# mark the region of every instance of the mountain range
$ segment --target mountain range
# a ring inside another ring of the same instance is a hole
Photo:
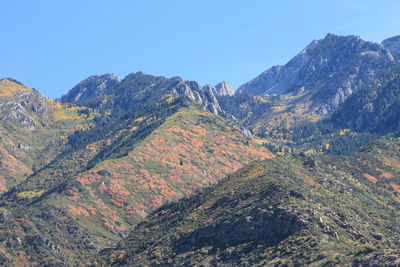
[[[347,265],[380,266],[399,266],[400,170],[400,86],[399,67],[400,37],[387,38],[381,44],[365,41],[359,37],[328,34],[324,39],[313,41],[285,65],[271,67],[236,90],[227,82],[205,86],[177,77],[167,78],[136,72],[121,78],[113,74],[96,75],[83,80],[59,99],[53,100],[41,96],[39,92],[11,78],[0,79],[0,263],[5,266],[119,266],[248,266],[259,265],[292,266],[310,265],[319,266]]]

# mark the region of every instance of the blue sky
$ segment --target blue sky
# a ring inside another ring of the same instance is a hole
[[[193,1],[185,0],[78,0],[24,0],[0,0],[0,77],[12,77],[38,90],[47,97],[56,98],[65,93],[80,81],[93,74],[114,73],[122,77],[129,73],[138,71],[167,77],[178,76],[188,80],[195,80],[202,84],[215,84],[222,80],[230,82],[236,88],[271,66],[285,63],[314,39],[321,39],[328,33],[360,35],[364,40],[379,41],[400,34],[400,1],[396,0],[279,0],[209,0]]]

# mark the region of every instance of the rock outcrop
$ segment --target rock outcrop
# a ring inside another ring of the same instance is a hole
[[[234,90],[232,85],[225,81],[223,81],[215,85],[217,95],[220,96],[233,96],[234,94]]]
[[[119,114],[132,111],[132,110],[152,101],[155,101],[169,94],[183,97],[200,105],[203,109],[215,114],[221,114],[222,110],[218,102],[218,96],[233,95],[232,87],[226,82],[221,83],[216,87],[209,85],[202,87],[196,82],[192,81],[186,81],[179,77],[168,78],[157,76],[148,75],[140,72],[130,74],[121,80],[116,76],[111,74],[107,74],[99,76],[92,76],[77,85],[61,98],[61,102],[87,106],[98,109],[102,111],[109,111],[113,113]]]
[[[387,48],[380,44],[366,41],[357,36],[339,36],[329,33],[324,39],[314,41],[285,65],[272,67],[251,81],[239,87],[236,94],[241,95],[245,94],[252,95],[283,95],[287,97],[289,105],[301,101],[310,103],[309,113],[325,116],[330,114],[352,94],[367,85],[379,87],[382,80],[380,75],[394,65],[395,61],[391,51],[396,51],[398,45],[396,37],[383,41]]]

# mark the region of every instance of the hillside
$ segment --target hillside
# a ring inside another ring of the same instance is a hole
[[[120,118],[113,118],[111,123],[103,117],[104,122],[95,119],[97,126],[76,132],[67,138],[65,146],[70,148],[55,160],[3,195],[1,201],[3,219],[0,223],[2,234],[1,239],[3,246],[2,262],[13,265],[22,265],[30,263],[51,264],[68,264],[73,265],[86,259],[98,250],[111,245],[129,232],[130,228],[141,220],[150,212],[163,204],[191,194],[196,189],[209,186],[234,171],[253,160],[273,157],[268,151],[245,136],[235,124],[189,104],[184,99],[168,96],[160,101],[152,103]]]
[[[399,38],[395,37],[384,40],[381,44],[362,40],[359,36],[341,36],[329,34],[323,39],[313,41],[285,65],[272,67],[239,88],[233,97],[226,97],[219,100],[221,108],[236,118],[239,123],[261,138],[260,142],[265,144],[272,152],[281,153],[300,151],[313,154],[323,153],[342,154],[354,152],[372,140],[399,130],[398,115],[399,80],[398,75],[399,65],[398,56]]]
[[[393,37],[378,43],[364,41],[359,37],[328,34],[324,39],[313,41],[285,65],[272,67],[242,86],[234,93],[231,85],[224,81],[216,85],[203,85],[177,77],[168,78],[136,72],[121,78],[113,74],[95,75],[83,80],[58,100],[47,99],[34,89],[10,78],[0,79],[0,266],[75,266],[79,265],[174,266],[333,266],[337,265],[368,266],[400,266],[400,210],[400,89],[399,66],[400,37]]]
[[[222,107],[239,119],[245,126],[257,133],[274,130],[278,128],[290,128],[302,122],[314,122],[331,116],[353,94],[360,91],[379,88],[388,81],[388,76],[398,64],[397,55],[394,48],[397,44],[394,40],[388,39],[381,44],[362,40],[360,37],[352,35],[346,36],[327,34],[325,38],[320,40],[314,40],[287,63],[283,65],[274,66],[268,69],[252,80],[239,87],[233,98],[223,101]]]
[[[81,112],[83,108],[70,108],[52,100],[44,98],[36,91],[12,79],[0,79],[0,86],[0,192],[7,190],[31,174],[37,169],[54,159],[57,154],[61,152],[60,147],[60,139],[64,138],[72,132],[78,129],[83,128],[90,124],[90,118]]]
[[[220,183],[193,196],[162,207],[152,214],[143,222],[137,225],[129,236],[121,241],[116,248],[103,251],[103,264],[115,266],[125,265],[146,266],[296,266],[332,266],[336,265],[393,266],[400,264],[399,222],[400,214],[400,139],[378,141],[364,148],[362,152],[346,156],[321,156],[313,157],[302,155],[284,156],[257,162],[247,165]]]

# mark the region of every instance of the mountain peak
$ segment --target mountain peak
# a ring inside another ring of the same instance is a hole
[[[31,88],[27,87],[20,82],[14,79],[10,78],[2,78],[4,79],[0,79],[0,97],[7,97],[15,95],[18,93],[23,93],[31,92],[35,91]]]
[[[328,33],[324,39],[313,41],[286,64],[281,67],[270,68],[254,79],[243,85],[237,90],[236,94],[263,95],[285,95],[288,101],[299,101],[298,98],[303,96],[311,100],[312,109],[306,111],[321,116],[325,116],[331,113],[352,94],[366,84],[377,86],[381,83],[376,77],[367,73],[376,73],[384,71],[395,63],[391,53],[381,44],[362,40],[360,36],[352,35],[345,36]],[[400,51],[400,37],[384,42],[394,49]]]
[[[82,81],[78,84],[67,94],[61,97],[61,102],[67,102],[81,104],[88,100],[103,94],[107,92],[113,87],[121,82],[121,79],[117,75],[113,74],[104,74],[102,75],[93,75]]]
[[[223,81],[214,86],[216,87],[217,94],[220,96],[232,96],[234,94],[234,90],[232,85],[225,81]]]
[[[327,33],[324,39],[339,39],[356,40],[362,40],[360,36],[356,35],[340,35],[332,33]]]
[[[400,35],[399,35],[397,36],[396,36],[383,40],[381,44],[386,48],[393,54],[398,54],[400,51]]]

